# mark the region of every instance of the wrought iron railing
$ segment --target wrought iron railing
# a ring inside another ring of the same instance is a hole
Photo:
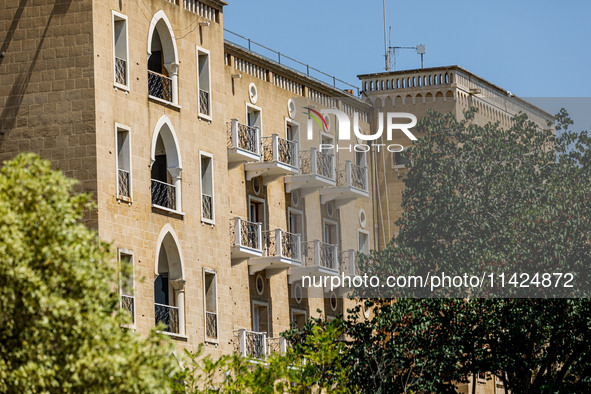
[[[199,89],[199,113],[208,116],[210,115],[210,109],[209,96],[210,98],[209,92],[201,89]]]
[[[121,295],[121,307],[122,309],[127,311],[131,316],[132,320],[133,323],[134,321],[134,296],[125,295]]]
[[[152,204],[158,206],[174,210],[176,210],[176,206],[175,197],[176,189],[174,185],[163,182],[158,180],[152,179],[151,182],[151,186]]]
[[[356,252],[353,250],[343,251],[339,252],[339,263],[341,271],[345,276],[353,276],[357,275],[356,264]]]
[[[297,142],[278,137],[277,133],[271,136],[262,138],[263,158],[264,161],[275,161],[295,168],[299,168],[298,146]]]
[[[349,161],[340,164],[337,173],[337,186],[348,186],[356,188],[364,191],[368,191],[368,180],[367,167],[354,164]]]
[[[337,245],[328,244],[318,240],[314,240],[302,244],[302,246],[306,266],[317,266],[335,271],[338,271],[338,256]]]
[[[209,220],[213,220],[213,200],[212,196],[204,193],[202,193],[202,212],[203,218]]]
[[[209,312],[206,311],[206,337],[210,339],[217,339],[218,337],[218,328],[217,313]]]
[[[285,338],[281,337],[277,337],[273,338],[267,338],[267,343],[268,349],[267,354],[277,353],[281,354],[285,354],[287,347],[287,342]]]
[[[317,151],[314,147],[311,150],[300,152],[300,160],[299,164],[301,173],[306,174],[318,175],[331,180],[335,179],[334,154]]]
[[[234,344],[235,350],[243,356],[261,359],[266,357],[267,353],[267,333],[250,331],[243,329],[234,331]]]
[[[131,197],[130,190],[130,172],[126,170],[120,169],[118,169],[118,196],[120,196],[129,198]]]
[[[166,305],[155,303],[155,324],[163,323],[165,327],[164,331],[172,333],[179,333],[179,314],[178,307]]]
[[[116,57],[114,58],[115,74],[115,82],[122,85],[127,85],[127,64],[126,60]]]
[[[245,247],[259,251],[262,251],[262,224],[247,221],[238,217],[236,217],[230,221],[230,233],[231,241],[236,245]]]
[[[239,149],[255,155],[259,155],[260,149],[259,129],[260,128],[239,123],[237,119],[231,119],[233,120],[227,123],[228,147],[231,148],[237,148]]]
[[[276,256],[285,258],[300,262],[301,260],[301,249],[300,234],[290,233],[277,228],[276,230],[264,232],[265,243],[267,256]]]
[[[148,70],[148,91],[149,95],[172,103],[172,79],[166,76],[150,70]]]

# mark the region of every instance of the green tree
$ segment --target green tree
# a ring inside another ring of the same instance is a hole
[[[347,332],[351,339],[349,353],[356,358],[369,357],[371,368],[357,368],[352,379],[367,388],[384,392],[402,392],[410,389],[395,382],[408,375],[417,389],[441,392],[453,389],[449,383],[464,380],[471,374],[487,371],[496,374],[513,393],[572,392],[591,392],[591,305],[588,299],[559,297],[589,297],[589,270],[591,259],[591,140],[586,132],[574,133],[568,128],[572,123],[563,109],[556,117],[557,138],[551,128],[541,129],[523,115],[516,116],[510,129],[501,129],[498,124],[477,125],[472,122],[474,112],[472,108],[460,122],[450,114],[430,113],[419,125],[421,137],[406,154],[413,164],[404,178],[406,188],[403,193],[404,214],[399,222],[400,232],[385,250],[361,261],[362,271],[384,277],[391,275],[463,274],[508,273],[504,287],[446,288],[391,289],[390,293],[373,293],[362,289],[357,295],[361,297],[402,297],[376,303],[372,320],[353,319]],[[566,287],[553,276],[551,286],[545,286],[533,273],[573,273],[572,288]],[[529,274],[528,287],[521,287],[523,277],[518,277],[517,285],[509,283],[512,272]],[[387,381],[372,382],[373,371],[380,371]],[[403,297],[448,297],[419,299]]]
[[[5,162],[0,175],[0,392],[167,392],[168,376],[175,372],[170,343],[162,340],[154,333],[143,339],[130,330],[120,328],[121,324],[129,321],[129,317],[120,313],[114,257],[108,250],[108,246],[100,241],[95,231],[91,231],[81,223],[83,212],[94,208],[90,195],[73,193],[74,181],[51,169],[49,163],[31,154],[22,154],[11,161]]]

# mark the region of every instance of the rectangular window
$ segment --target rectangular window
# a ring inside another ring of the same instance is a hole
[[[288,232],[295,234],[300,234],[303,240],[304,231],[303,230],[303,215],[302,211],[296,210],[292,208],[288,208]]]
[[[204,290],[205,330],[206,340],[218,342],[218,320],[217,297],[217,275],[216,271],[204,268],[203,272]]]
[[[294,323],[297,328],[301,329],[303,328],[305,324],[307,319],[307,315],[305,310],[296,309],[292,309],[291,314],[291,319],[292,323]]]
[[[324,223],[323,240],[324,243],[334,245],[338,245],[337,223],[335,221],[324,219]]]
[[[411,164],[409,159],[403,156],[401,152],[392,152],[392,168],[404,168],[408,166]]]
[[[270,330],[269,317],[269,309],[268,304],[260,302],[253,302],[253,331],[258,332],[264,332],[271,336]]]
[[[199,116],[208,120],[212,120],[211,86],[210,75],[210,60],[209,51],[201,48],[197,47],[198,86],[198,102]]]
[[[255,223],[262,223],[262,231],[266,231],[266,225],[265,204],[265,200],[251,196],[249,196],[249,221]]]
[[[134,304],[134,295],[133,256],[131,252],[123,249],[118,249],[118,256],[120,273],[119,277],[120,283],[120,300],[121,308],[130,314],[132,323],[135,323]]]
[[[247,126],[254,127],[258,127],[260,131],[259,132],[259,136],[262,136],[262,119],[261,112],[260,108],[254,106],[249,104],[248,103],[246,108],[247,110],[246,116],[247,114]]]
[[[131,166],[130,131],[129,127],[121,125],[116,123],[115,127],[116,133],[116,153],[117,181],[117,199],[128,202],[132,202],[132,185]]]
[[[358,230],[358,251],[363,254],[368,254],[369,252],[369,235],[366,231]]]
[[[114,11],[112,12],[113,30],[113,40],[114,62],[114,85],[119,88],[129,90],[129,72],[128,37],[127,16]]]
[[[202,212],[202,221],[213,225],[215,221],[214,210],[214,196],[213,173],[213,158],[211,154],[200,152],[201,178],[201,190]]]

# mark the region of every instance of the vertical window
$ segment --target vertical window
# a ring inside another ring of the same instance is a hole
[[[210,62],[209,51],[198,47],[197,49],[198,87],[198,102],[199,116],[203,117],[211,121],[212,114],[211,109],[211,93],[210,70]]]
[[[292,309],[291,314],[291,320],[295,327],[301,329],[303,328],[305,324],[307,319],[307,315],[305,310],[296,309]]]
[[[206,340],[215,341],[217,342],[218,338],[218,321],[217,298],[217,275],[216,271],[204,268],[203,274],[204,288],[204,294],[205,326]]]
[[[268,304],[260,302],[253,302],[253,331],[258,332],[262,332],[266,333],[270,335],[269,309]]]
[[[114,12],[112,13],[113,29],[114,67],[114,86],[128,90],[129,88],[129,72],[128,49],[127,16]]]
[[[288,232],[295,234],[300,234],[303,238],[304,233],[303,228],[303,216],[302,211],[296,210],[288,207]]]
[[[402,152],[392,152],[392,168],[404,168],[410,165],[410,161],[407,157],[403,156]]]
[[[128,127],[118,124],[115,125],[116,134],[116,156],[117,178],[117,198],[124,201],[131,202],[132,198],[132,188],[131,165],[130,133],[130,131]]]
[[[120,274],[119,278],[120,280],[120,300],[121,308],[130,314],[132,323],[135,323],[134,304],[134,292],[133,269],[133,255],[128,251],[121,249],[118,250],[118,255]]]
[[[262,119],[261,112],[260,108],[247,104],[247,125],[251,127],[258,127],[260,131],[262,128]],[[262,136],[261,132],[259,132],[259,135]]]
[[[325,218],[324,223],[324,228],[323,237],[324,243],[332,245],[338,245],[337,226],[336,222],[327,220]]]
[[[366,231],[358,230],[358,251],[363,254],[368,254],[369,252],[369,235]]]
[[[255,197],[249,196],[249,221],[255,223],[262,223],[262,231],[266,230],[265,202],[265,200]]]
[[[202,221],[212,224],[214,224],[214,203],[213,170],[213,159],[211,155],[203,152],[200,155],[201,173],[202,217]]]

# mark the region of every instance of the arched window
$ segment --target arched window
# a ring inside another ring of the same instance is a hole
[[[154,284],[155,324],[161,323],[165,326],[164,330],[171,333],[185,335],[185,323],[184,296],[185,286],[183,262],[178,240],[171,226],[168,223],[161,231],[157,244],[155,267],[156,278]]]
[[[163,11],[158,11],[154,16],[150,25],[148,40],[148,92],[150,97],[170,103],[178,105],[178,68],[179,64],[178,55],[174,34],[169,21]]]
[[[178,140],[168,117],[164,115],[159,120],[153,134],[151,150],[151,185],[152,205],[156,207],[179,212],[181,211],[181,175],[182,167],[180,154]]]

